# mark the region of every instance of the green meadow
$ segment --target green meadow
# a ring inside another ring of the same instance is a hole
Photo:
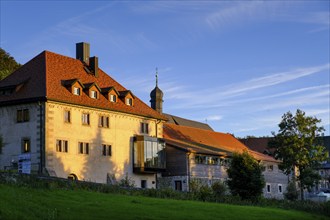
[[[27,187],[12,186],[0,184],[0,219],[151,219],[187,219],[191,220],[222,219],[265,219],[270,220],[287,219],[297,219],[301,220],[306,219],[327,219],[327,217],[299,211],[265,207],[243,206],[204,202],[181,200],[152,198],[139,196],[120,195],[116,194],[94,192],[82,190],[46,189],[38,189]]]

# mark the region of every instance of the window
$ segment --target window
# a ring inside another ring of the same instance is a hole
[[[111,145],[107,145],[103,144],[102,147],[102,155],[105,156],[111,156],[112,152],[112,150],[111,152],[112,148]]]
[[[29,109],[25,109],[21,110],[17,110],[17,122],[25,122],[29,121]]]
[[[79,154],[89,154],[89,143],[79,142],[78,145],[79,149],[78,150]]]
[[[196,155],[195,158],[195,163],[200,164],[205,164],[206,162],[206,156]]]
[[[133,104],[133,99],[131,98],[126,98],[126,105],[132,106]]]
[[[88,113],[83,113],[82,116],[82,124],[87,125],[91,124],[90,123],[90,117]]]
[[[116,102],[117,100],[117,99],[116,95],[111,94],[109,99],[110,99],[111,102]]]
[[[98,98],[98,94],[97,91],[91,91],[90,96],[91,98],[96,99]]]
[[[99,127],[109,128],[109,117],[107,116],[99,116]]]
[[[73,94],[76,95],[80,95],[80,88],[76,87],[74,87],[73,90]]]
[[[147,188],[147,180],[141,180],[141,188]]]
[[[182,181],[175,181],[175,190],[180,191],[182,191]]]
[[[282,184],[278,184],[278,193],[282,194]]]
[[[27,153],[31,152],[31,148],[30,139],[26,138],[25,137],[22,141],[22,151],[23,153]]]
[[[71,123],[71,115],[69,110],[65,110],[64,113],[64,122],[69,123]]]
[[[271,193],[271,185],[270,184],[266,184],[266,189],[267,193]]]
[[[56,151],[59,152],[66,152],[67,154],[68,150],[68,141],[64,140],[56,140]]]
[[[68,177],[68,179],[73,181],[78,180],[77,176],[74,174],[70,174]]]
[[[267,165],[267,170],[269,171],[273,171],[273,165]]]
[[[141,129],[140,130],[142,134],[149,134],[148,123],[141,123]]]

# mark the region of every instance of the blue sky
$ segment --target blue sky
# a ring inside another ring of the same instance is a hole
[[[75,43],[85,41],[91,44],[91,55],[99,56],[99,64],[102,69],[148,104],[150,99],[149,94],[155,85],[155,70],[158,66],[159,86],[164,91],[164,112],[207,123],[217,131],[232,133],[240,138],[248,135],[261,136],[271,136],[271,131],[278,132],[278,125],[283,114],[289,111],[294,113],[299,108],[307,114],[321,119],[326,130],[325,134],[329,135],[330,94],[329,63],[330,1],[119,1],[1,1],[1,14],[0,39],[1,47],[11,54],[22,65],[44,50],[47,50],[75,58]]]

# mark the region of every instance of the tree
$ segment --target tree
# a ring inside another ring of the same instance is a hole
[[[246,151],[241,154],[234,153],[229,167],[227,171],[229,179],[227,183],[232,195],[237,195],[244,199],[258,199],[261,195],[263,189],[265,185],[265,181],[262,172],[262,166]]]
[[[316,168],[320,165],[320,163],[326,159],[325,148],[317,143],[316,137],[325,129],[316,125],[322,121],[316,118],[317,117],[306,116],[304,112],[298,109],[295,116],[289,111],[282,116],[282,120],[279,125],[279,131],[276,135],[274,131],[272,133],[274,137],[269,143],[269,147],[275,148],[275,158],[282,161],[279,167],[286,175],[294,174],[294,177],[293,181],[298,181],[300,186],[301,198],[303,201],[303,192],[305,188],[309,189],[317,183],[321,176],[316,172]]]
[[[21,66],[20,64],[16,62],[14,58],[10,56],[11,55],[4,50],[5,49],[0,48],[0,81],[9,75]]]

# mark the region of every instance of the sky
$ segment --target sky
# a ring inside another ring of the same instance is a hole
[[[1,0],[0,45],[22,65],[45,50],[75,58],[75,44],[79,42],[90,42],[91,56],[98,56],[100,68],[149,105],[151,91],[155,86],[155,74],[158,67],[158,86],[164,93],[163,112],[209,124],[216,131],[233,134],[237,137],[256,136],[271,136],[272,131],[277,133],[282,116],[289,111],[295,114],[297,109],[301,109],[308,115],[323,120],[319,125],[326,129],[325,135],[329,135],[330,125],[330,58],[329,54],[330,12],[330,1],[275,1],[111,1],[15,1]]]

